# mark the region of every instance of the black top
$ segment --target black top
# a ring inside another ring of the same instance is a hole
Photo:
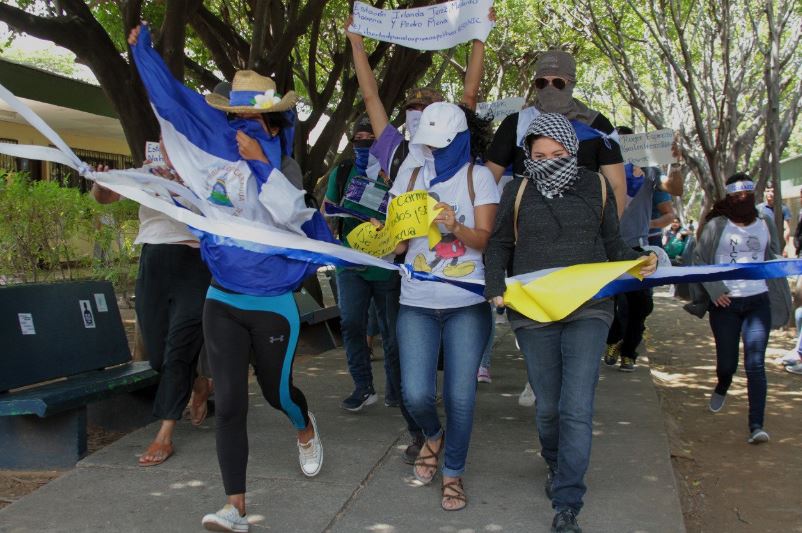
[[[512,276],[549,268],[570,266],[575,264],[636,259],[640,255],[626,245],[620,237],[616,201],[610,185],[606,181],[607,197],[602,218],[601,182],[597,174],[580,168],[580,177],[576,184],[561,197],[547,199],[529,182],[524,192],[518,214],[518,242],[515,242],[513,218],[515,200],[523,178],[517,177],[503,190],[493,231],[485,251],[485,296],[489,299],[503,294],[506,288],[505,280],[508,264],[512,266]],[[601,304],[606,312],[607,302],[590,303],[591,307]],[[510,321],[523,317],[511,311]]]
[[[517,134],[518,112],[506,117],[499,126],[486,156],[487,160],[507,168],[512,162],[514,175],[522,175],[525,169],[523,162],[525,157],[523,150],[517,144]],[[592,171],[597,172],[600,166],[623,163],[623,159],[619,145],[611,140],[609,149],[605,144],[604,139],[599,138],[579,142],[578,164]],[[590,126],[595,129],[607,134],[614,132],[614,127],[604,115],[599,114]]]

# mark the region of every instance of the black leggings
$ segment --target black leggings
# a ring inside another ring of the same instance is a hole
[[[226,495],[245,493],[245,486],[248,452],[247,421],[248,399],[248,363],[253,362],[257,379],[265,399],[275,408],[284,412],[298,430],[306,428],[309,422],[307,404],[303,393],[292,384],[292,367],[300,326],[297,308],[292,293],[269,297],[259,297],[228,293],[210,286],[206,299],[203,316],[205,342],[215,389],[216,440],[218,458]]]

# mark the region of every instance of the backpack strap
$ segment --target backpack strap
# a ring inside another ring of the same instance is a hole
[[[514,228],[515,244],[517,244],[518,236],[518,218],[520,206],[524,192],[528,183],[528,179],[524,178],[519,186],[516,196],[514,206]]]
[[[474,206],[475,204],[475,191],[474,186],[473,175],[474,163],[470,163],[467,172],[468,185],[468,189],[471,205]]]
[[[604,218],[604,214],[606,206],[607,196],[607,185],[606,180],[601,173],[597,173],[601,185],[602,205],[600,221],[600,226],[603,222]]]
[[[406,192],[411,192],[414,188],[416,181],[422,167],[415,167],[417,168],[413,169],[412,174],[409,181]]]

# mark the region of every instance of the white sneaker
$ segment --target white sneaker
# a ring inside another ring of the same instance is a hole
[[[308,415],[314,431],[314,437],[306,444],[302,444],[298,441],[299,459],[302,472],[308,477],[314,477],[320,472],[323,462],[323,447],[316,423],[316,419],[310,411]]]
[[[527,382],[524,389],[520,394],[518,400],[518,404],[523,407],[529,407],[534,406],[536,399],[535,395],[532,389],[530,384]]]
[[[240,515],[238,510],[228,503],[224,507],[214,514],[208,514],[203,517],[202,524],[205,529],[210,531],[227,532],[249,532],[249,525],[246,517]]]

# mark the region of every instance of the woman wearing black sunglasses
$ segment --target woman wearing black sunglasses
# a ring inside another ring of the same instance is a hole
[[[498,182],[505,170],[512,164],[513,175],[523,175],[525,154],[520,148],[523,136],[529,124],[541,113],[558,113],[570,120],[579,138],[578,165],[595,172],[601,171],[612,186],[616,199],[620,216],[626,203],[626,181],[622,155],[618,143],[608,137],[616,131],[605,116],[575,99],[572,94],[576,83],[576,66],[574,58],[569,54],[560,50],[551,50],[542,54],[538,60],[530,104],[519,112],[506,117],[499,127],[487,155],[487,167],[492,171]]]

